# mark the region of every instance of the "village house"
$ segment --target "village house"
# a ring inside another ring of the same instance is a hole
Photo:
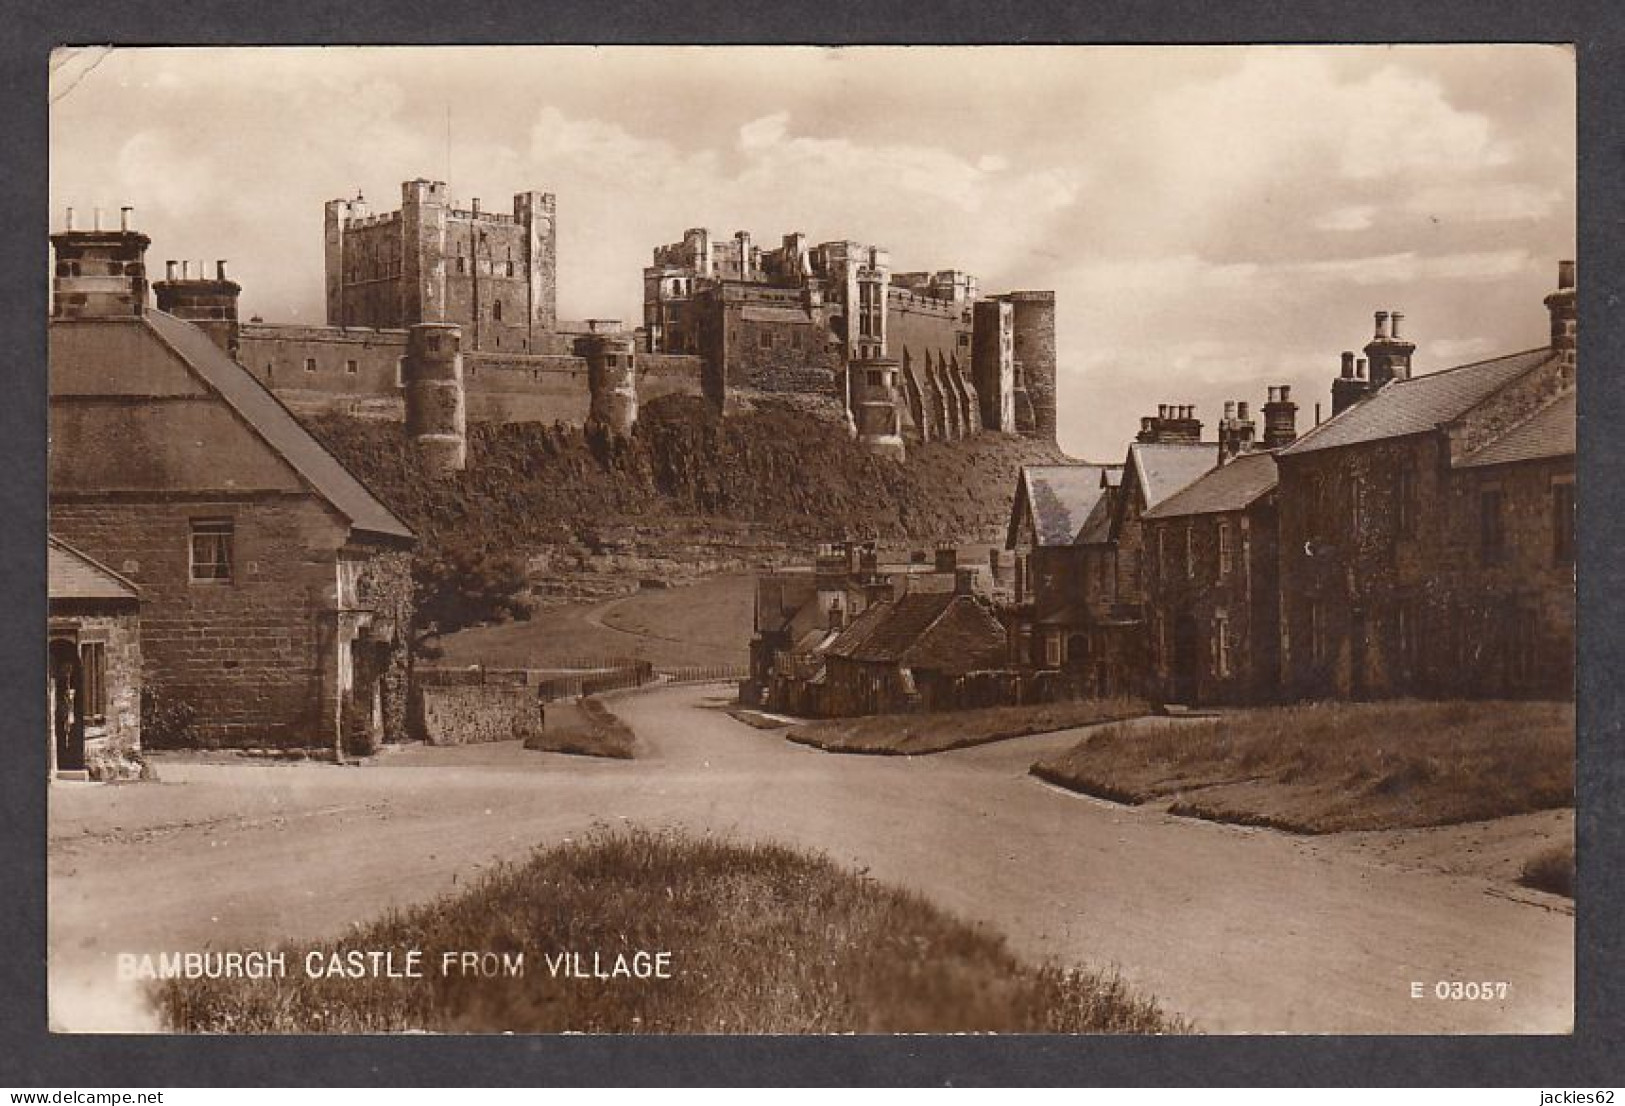
[[[1365,349],[1369,372],[1348,352],[1334,387],[1334,416],[1278,454],[1282,689],[1287,697],[1569,697],[1573,695],[1576,316],[1573,262],[1562,263],[1557,290],[1546,298],[1551,336],[1549,345],[1423,375],[1411,375],[1411,344],[1399,334],[1401,314],[1378,312],[1373,340]]]
[[[324,448],[219,342],[229,327],[207,332],[148,303],[146,236],[131,229],[126,208],[118,230],[74,229],[52,235],[55,269],[49,337],[50,525],[52,533],[141,590],[141,661],[149,694],[194,711],[196,740],[238,746],[275,746],[339,752],[342,742],[356,749],[401,732],[404,716],[412,532]]]
[[[836,716],[940,710],[986,705],[1002,701],[1006,681],[1003,671],[1007,647],[1004,629],[986,600],[971,594],[971,569],[956,572],[956,588],[951,591],[912,592],[871,605],[822,650],[827,676],[821,712]]]
[[[129,580],[52,535],[48,537],[48,635],[47,684],[51,778],[127,779],[140,774],[142,668],[139,589]]]
[[[1121,654],[1114,641],[1127,624],[1115,605],[1116,550],[1111,540],[1111,527],[1124,470],[1122,465],[1078,464],[1024,467],[1018,479],[1006,541],[1014,563],[1014,592],[1008,614],[1012,664],[1035,673],[1035,697],[1065,694],[1113,694],[1134,681],[1116,666]]]
[[[1144,594],[1148,628],[1147,691],[1157,699],[1185,704],[1266,702],[1275,697],[1278,685],[1279,587],[1277,570],[1276,467],[1273,452],[1293,442],[1296,432],[1296,404],[1290,400],[1290,386],[1272,386],[1264,410],[1267,429],[1260,440],[1246,401],[1228,401],[1220,425],[1216,467],[1147,510],[1141,518],[1144,534]]]

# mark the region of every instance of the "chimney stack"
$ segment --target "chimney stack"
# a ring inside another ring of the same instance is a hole
[[[934,570],[939,573],[954,573],[957,568],[957,550],[954,545],[945,543],[936,545]]]
[[[1577,363],[1577,300],[1576,267],[1573,259],[1559,262],[1558,289],[1546,296],[1544,302],[1550,314],[1550,345],[1562,358],[1566,369],[1572,373]]]
[[[206,264],[200,260],[195,278],[189,261],[179,262],[180,280],[176,279],[177,262],[166,262],[166,279],[154,285],[159,310],[192,323],[207,334],[214,343],[235,359],[238,351],[240,334],[238,308],[241,287],[227,278],[227,261],[216,260],[214,280],[209,278]]]
[[[1411,373],[1411,357],[1417,347],[1399,336],[1399,323],[1405,318],[1401,312],[1377,311],[1375,315],[1376,324],[1374,339],[1363,349],[1369,361],[1371,391],[1378,390],[1394,380],[1409,380]],[[1390,319],[1394,322],[1391,330],[1388,324]]]
[[[1273,450],[1290,445],[1296,438],[1296,420],[1297,406],[1290,398],[1290,385],[1280,385],[1269,389],[1269,399],[1264,408],[1265,427],[1263,443],[1264,449]]]
[[[60,319],[100,318],[132,318],[141,316],[146,309],[148,285],[145,268],[145,254],[151,239],[128,226],[133,208],[121,207],[123,229],[102,231],[99,208],[95,209],[94,230],[75,230],[72,208],[68,210],[67,230],[50,236],[54,257],[52,317]]]

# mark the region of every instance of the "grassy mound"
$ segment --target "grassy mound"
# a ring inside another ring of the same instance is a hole
[[[833,752],[887,755],[914,755],[934,753],[1017,737],[1131,718],[1147,713],[1147,704],[1133,699],[1106,699],[983,708],[959,711],[882,715],[823,720],[798,726],[788,733],[791,740]]]
[[[158,1007],[167,1026],[179,1031],[263,1033],[433,1031],[445,1032],[770,1033],[919,1032],[1166,1032],[1186,1029],[1112,977],[1028,965],[1014,958],[1000,938],[953,919],[923,900],[788,848],[632,832],[539,851],[529,862],[495,871],[462,895],[389,917],[323,947],[322,951],[422,949],[427,968],[424,979],[308,979],[303,969],[305,949],[290,949],[288,979],[170,981],[159,986]],[[589,965],[595,952],[603,965],[638,951],[671,953],[668,979],[579,979],[554,977],[545,958],[578,951]],[[444,949],[525,955],[522,977],[472,978],[438,972]]]
[[[1034,775],[1068,788],[1127,803],[1170,798],[1173,813],[1313,833],[1429,826],[1481,820],[1571,805],[1574,791],[1574,706],[1570,703],[1397,701],[1380,703],[1324,703],[1245,711],[1197,723],[1132,731],[1110,726],[1096,732],[1062,755],[1034,766]]]
[[[622,759],[633,759],[636,741],[634,732],[598,699],[590,696],[575,702],[562,700],[547,704],[543,732],[527,737],[524,743],[526,749]]]

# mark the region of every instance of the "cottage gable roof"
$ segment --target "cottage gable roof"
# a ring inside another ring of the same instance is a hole
[[[758,576],[755,591],[755,625],[759,632],[773,633],[791,629],[796,616],[809,604],[816,605],[817,588],[815,579],[809,574]]]
[[[1559,356],[1549,346],[1392,382],[1303,435],[1281,453],[1285,457],[1327,449],[1428,432],[1463,415],[1508,383]]]
[[[1577,396],[1572,389],[1541,408],[1523,422],[1511,428],[1460,461],[1458,467],[1476,467],[1575,455],[1577,447]]]
[[[1110,542],[1113,513],[1118,491],[1113,487],[1107,489],[1108,494],[1102,495],[1089,514],[1074,540],[1075,545],[1092,545]]]
[[[1122,466],[1089,464],[1024,466],[1020,476],[1009,531],[1008,546],[1013,547],[1023,512],[1029,512],[1035,543],[1041,547],[1071,545],[1097,505],[1104,498],[1114,470],[1120,480]]]
[[[1214,467],[1219,443],[1166,443],[1134,442],[1129,447],[1129,465],[1143,496],[1145,509],[1152,508],[1177,491],[1189,485]]]
[[[974,597],[953,593],[913,593],[871,606],[825,649],[828,655],[861,662],[896,664],[940,671],[965,672],[982,666],[1004,649],[1004,630],[995,617]]]
[[[138,586],[111,569],[53,536],[48,536],[48,599],[90,599],[136,602],[140,598]]]
[[[1160,519],[1244,510],[1274,488],[1277,482],[1277,466],[1273,455],[1268,452],[1256,452],[1242,455],[1221,466],[1211,470],[1187,486],[1171,495],[1145,513],[1145,519]]]
[[[396,539],[414,540],[412,530],[385,506],[317,440],[273,394],[248,371],[233,360],[202,331],[191,324],[157,310],[148,310],[142,315],[143,322],[281,456],[324,499],[351,523],[355,530]]]

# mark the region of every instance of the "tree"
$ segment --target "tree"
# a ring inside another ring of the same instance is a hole
[[[415,560],[413,571],[416,599],[414,648],[421,652],[434,652],[427,643],[430,638],[476,625],[528,618],[531,612],[526,568],[522,557],[484,547],[459,545],[425,549]]]

